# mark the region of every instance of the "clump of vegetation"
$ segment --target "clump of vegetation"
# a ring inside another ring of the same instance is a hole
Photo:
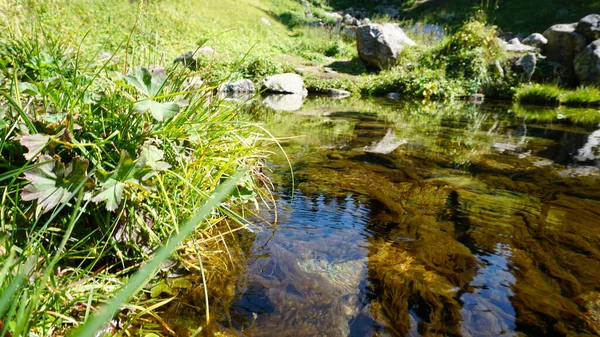
[[[553,84],[531,84],[524,85],[516,89],[515,100],[520,103],[527,104],[556,106],[561,105],[577,107],[583,107],[600,106],[600,89],[593,87],[581,87],[574,89],[565,89]]]
[[[558,106],[560,103],[560,98],[562,91],[558,86],[554,85],[546,85],[534,84],[532,85],[525,85],[517,89],[515,93],[515,100],[520,103],[529,104],[549,105]]]

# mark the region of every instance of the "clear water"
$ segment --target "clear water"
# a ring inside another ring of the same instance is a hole
[[[316,100],[299,112],[264,114],[260,119],[280,137],[299,136],[282,141],[295,173],[294,187],[286,160],[278,154],[269,162],[275,187],[276,211],[261,214],[267,221],[256,220],[256,237],[227,322],[222,322],[233,333],[254,336],[600,336],[600,135],[596,121],[554,118],[535,112],[512,113],[500,106],[398,104],[390,102],[336,102]]]

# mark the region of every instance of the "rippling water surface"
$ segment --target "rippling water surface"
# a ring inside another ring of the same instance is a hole
[[[282,142],[294,169],[295,186],[283,155],[276,155],[270,164],[275,185],[276,213],[264,212],[265,222],[256,220],[256,239],[227,325],[242,334],[254,336],[581,336],[600,335],[600,132],[597,122],[560,116],[560,120],[541,113],[510,112],[508,108],[465,104],[445,105],[392,104],[387,102],[352,104],[316,100],[298,113],[273,113],[260,118],[277,136],[298,136]]]

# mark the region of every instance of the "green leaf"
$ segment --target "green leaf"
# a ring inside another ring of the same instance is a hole
[[[138,102],[133,106],[136,111],[143,112],[150,111],[153,117],[158,121],[162,121],[169,118],[173,117],[179,110],[179,106],[175,103],[165,102],[167,103],[162,103],[149,99],[145,99]]]
[[[31,160],[38,156],[45,147],[50,139],[50,137],[46,135],[38,134],[32,135],[24,135],[16,138],[21,144],[29,150],[24,155],[26,160]]]
[[[142,167],[144,166],[148,166],[157,171],[162,171],[167,170],[172,166],[162,160],[164,156],[164,152],[153,145],[145,144],[141,151],[140,156],[138,160],[138,165]]]
[[[68,166],[64,165],[57,156],[53,158],[47,155],[41,155],[39,161],[44,164],[24,173],[25,177],[30,183],[24,187],[21,196],[22,200],[27,201],[37,200],[38,206],[42,208],[44,213],[69,200],[72,195],[76,193],[80,185],[85,181],[89,184],[89,180],[87,170],[90,162],[86,159],[76,156]]]
[[[120,204],[125,187],[130,186],[136,186],[150,191],[150,186],[145,185],[144,181],[154,174],[154,170],[145,163],[141,163],[134,161],[126,151],[122,151],[119,163],[113,172],[104,172],[99,169],[97,175],[99,179],[101,189],[91,200],[96,203],[106,201],[106,209],[110,211],[115,211]]]
[[[20,82],[18,85],[19,92],[33,96],[35,96],[40,95],[40,92],[38,88],[35,84],[26,82]]]
[[[164,86],[166,82],[167,78],[166,74],[162,68],[157,68],[151,73],[145,68],[141,68],[137,70],[136,75],[130,75],[126,76],[127,82],[135,87],[142,93],[149,98],[153,98],[157,96]]]

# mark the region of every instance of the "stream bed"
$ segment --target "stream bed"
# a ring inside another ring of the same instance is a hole
[[[589,116],[578,121],[578,111],[511,111],[509,107],[487,104],[480,106],[467,103],[402,103],[390,101],[338,101],[315,99],[306,103],[301,111],[266,113],[258,118],[280,139],[293,169],[293,177],[286,157],[276,150],[269,166],[273,183],[274,207],[255,217],[254,241],[227,325],[241,335],[254,336],[600,336],[600,126],[591,111],[581,115]]]

